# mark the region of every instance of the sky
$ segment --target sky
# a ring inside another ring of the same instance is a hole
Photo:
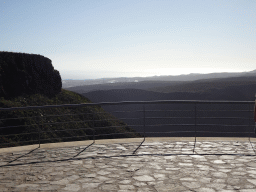
[[[0,0],[0,51],[6,51],[39,54],[51,59],[54,67],[60,72],[62,79],[89,79],[113,77],[140,77],[160,75],[174,75],[194,73],[231,72],[251,71],[256,69],[256,0],[250,0],[71,0]]]

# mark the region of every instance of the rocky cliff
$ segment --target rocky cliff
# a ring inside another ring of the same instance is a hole
[[[38,93],[51,97],[55,95],[61,91],[62,85],[61,77],[58,71],[54,69],[54,68],[50,59],[40,55],[22,53],[4,52],[0,52],[0,97],[9,98],[19,96],[26,94],[34,94]]]

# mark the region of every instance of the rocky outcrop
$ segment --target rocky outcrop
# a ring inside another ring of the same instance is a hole
[[[51,97],[55,95],[61,91],[62,85],[61,77],[59,71],[55,70],[50,59],[40,55],[22,53],[4,52],[0,52],[0,97],[9,98],[19,96],[25,94],[43,94],[49,97]]]

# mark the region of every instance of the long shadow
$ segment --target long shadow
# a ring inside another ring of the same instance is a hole
[[[256,155],[256,152],[254,148],[250,139],[250,138],[249,136],[249,141],[254,152]]]
[[[36,150],[40,148],[41,147],[38,147],[34,149],[23,155],[22,155],[11,161],[9,161],[7,165],[0,166],[1,167],[8,166],[19,165],[30,164],[30,163],[26,163],[22,164],[21,163],[15,164],[9,164],[12,163],[15,161],[17,161],[17,160],[30,154]],[[71,158],[69,158],[61,160],[55,160],[58,161],[65,161],[74,159],[87,149],[95,143],[94,141],[93,143],[92,143],[86,147],[81,151],[77,154]],[[42,163],[40,162],[32,162],[31,161],[31,164],[38,163]],[[53,161],[41,161],[44,162],[55,162]]]
[[[256,152],[252,144],[251,139],[251,133],[250,131],[249,140],[249,141],[254,152],[256,155]],[[256,135],[256,123],[255,121],[254,132]]]
[[[21,156],[20,156],[13,160],[8,162],[9,163],[11,163],[19,159],[28,155],[38,149],[40,148],[38,147],[36,148]]]
[[[240,156],[256,156],[256,152],[254,148],[250,139],[249,137],[249,141],[254,152],[254,154],[233,154],[224,153],[204,154],[200,154],[196,153],[195,149],[196,143],[196,136],[195,138],[193,150],[193,153],[189,154],[179,153],[171,154],[173,153],[165,154],[159,154],[155,153],[149,154],[135,154],[144,142],[145,141],[145,137],[143,140],[139,145],[132,153],[131,155],[122,155],[104,156],[99,156],[91,157],[93,156],[85,157],[81,157],[79,158],[78,156],[87,149],[95,143],[95,142],[92,143],[86,147],[84,149],[74,156],[73,157],[59,160],[55,160],[39,161],[30,162],[26,163],[23,163],[9,164],[33,152],[39,148],[39,147],[34,149],[27,153],[21,156],[20,156],[13,160],[8,162],[6,165],[0,165],[0,167],[6,167],[22,165],[37,164],[41,163],[45,163],[60,162],[73,160],[92,159],[106,158],[121,157],[126,157],[135,156],[133,157],[140,156],[166,156],[185,155],[203,155],[201,156],[208,155],[219,155],[217,156],[224,155],[228,155],[233,156],[231,155]]]
[[[74,158],[78,156],[87,149],[95,143],[95,141],[86,147],[84,149],[74,156],[72,157]]]
[[[192,156],[195,155],[200,155],[205,156],[203,155],[211,156],[215,155],[220,156],[224,155],[237,156],[248,156],[252,157],[256,156],[255,154],[231,154],[223,153],[207,154],[196,154],[192,153],[188,154],[181,153],[169,154],[159,154],[155,153],[157,154],[139,154],[133,155],[135,154],[127,155],[122,155],[104,156],[89,157],[79,158],[70,158],[59,160],[53,160],[43,161],[37,162],[39,161],[25,163],[9,164],[5,165],[1,165],[0,167],[9,167],[23,165],[30,165],[34,164],[49,163],[60,162],[72,160],[76,160],[91,159],[109,158],[122,157],[132,157],[149,156],[169,156],[186,155]]]
[[[132,153],[134,155],[137,151],[141,147],[145,140],[145,138],[143,140],[136,149],[133,151],[133,153]],[[195,146],[196,146],[196,136],[194,141],[194,146],[193,146],[193,155],[195,153]],[[254,152],[255,152],[255,151]],[[256,154],[256,153],[255,154]]]
[[[145,140],[145,136],[143,140],[141,143],[140,143],[138,147],[134,150],[132,154],[135,154],[137,151],[141,146],[144,142]]]

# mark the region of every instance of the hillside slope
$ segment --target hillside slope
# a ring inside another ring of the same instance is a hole
[[[156,91],[133,89],[122,89],[104,90],[94,91],[81,94],[88,98],[94,102],[105,102],[128,101],[139,101],[162,100],[227,100],[240,101],[244,100],[246,101],[250,101],[254,100],[254,96],[256,91],[256,83],[252,82],[247,82],[247,84],[239,84],[229,85],[225,86],[224,84],[220,83],[222,87],[215,86],[214,84],[208,83],[203,83],[199,85],[194,85],[188,86],[190,85],[185,85],[181,88],[177,87],[171,88],[173,87],[168,87],[163,89],[157,88],[159,89],[152,89]],[[170,92],[157,92],[157,90],[167,90]]]
[[[138,134],[124,123],[106,112],[99,106],[92,106],[88,107],[68,108],[69,107],[29,110],[24,111],[20,110],[9,112],[0,111],[0,146],[2,147],[22,145],[37,143],[39,137],[38,130],[40,130],[40,137],[41,143],[69,141],[93,139],[93,131],[95,131],[96,139],[128,137],[138,137]],[[79,94],[62,89],[62,91],[54,97],[50,98],[46,96],[38,94],[24,95],[7,100],[2,97],[0,99],[0,107],[5,108],[31,106],[58,105],[69,104],[91,103],[91,101]],[[4,127],[12,126],[8,128]],[[114,134],[112,135],[106,135],[108,134]]]
[[[161,86],[147,89],[150,91],[165,93],[181,92],[208,93],[206,92],[211,93],[212,90],[221,90],[225,92],[226,92],[227,89],[232,89],[241,92],[241,88],[245,87],[247,88],[243,91],[254,89],[254,88],[256,84],[256,76],[245,76],[241,77],[233,77],[221,79],[208,79],[200,80],[189,82],[184,82],[179,84],[175,84],[170,86]]]
[[[203,80],[183,83],[182,84],[165,87],[160,87],[148,90],[130,89],[121,89],[94,91],[82,94],[95,102],[106,102],[129,101],[171,100],[217,100],[240,101],[253,101],[256,90],[256,78],[253,76],[251,77],[230,78],[222,79]],[[204,124],[213,124],[215,127],[203,126],[196,127],[198,131],[211,131],[208,133],[201,133],[196,136],[209,137],[231,137],[249,137],[247,136],[255,137],[255,135],[248,134],[248,132],[253,132],[254,123],[253,116],[253,105],[234,105],[236,106],[225,104],[227,105],[199,105],[204,111],[206,106],[207,106],[207,110],[212,108],[213,112],[199,114],[205,118],[199,121]],[[175,109],[182,111],[183,110],[194,110],[190,105],[178,104],[163,105],[151,104],[145,106],[147,111],[146,129],[147,132],[155,132],[147,136],[167,136],[167,132],[170,136],[194,136],[193,133],[188,132],[194,129],[191,127],[178,125],[174,126],[163,125],[160,127],[154,125],[165,124],[193,124],[193,113],[181,112],[171,113],[167,111]],[[133,111],[125,114],[125,118],[128,120],[124,120],[128,125],[136,123],[135,122],[134,118],[143,117],[142,111],[143,105],[126,105],[122,106],[122,111]],[[113,106],[102,106],[105,110],[116,115],[119,118],[123,118],[121,112],[120,114],[115,112],[121,110]],[[184,116],[188,116],[192,115],[191,121],[179,117],[184,115]],[[214,113],[214,110],[220,110],[218,108],[227,110],[223,112]],[[169,117],[170,114],[173,119],[165,120],[161,117]],[[140,127],[134,127],[137,132],[141,131]],[[232,120],[228,119],[221,119],[224,117],[232,117]],[[217,119],[206,119],[211,116],[215,117]],[[141,121],[136,121],[137,124],[141,124]],[[225,124],[225,126],[220,126],[217,124]],[[171,131],[178,132],[177,133],[169,133]],[[180,131],[185,131],[185,133],[178,133]],[[152,115],[152,120],[149,115]],[[200,110],[199,106],[196,107]],[[166,132],[162,134],[161,132]]]

